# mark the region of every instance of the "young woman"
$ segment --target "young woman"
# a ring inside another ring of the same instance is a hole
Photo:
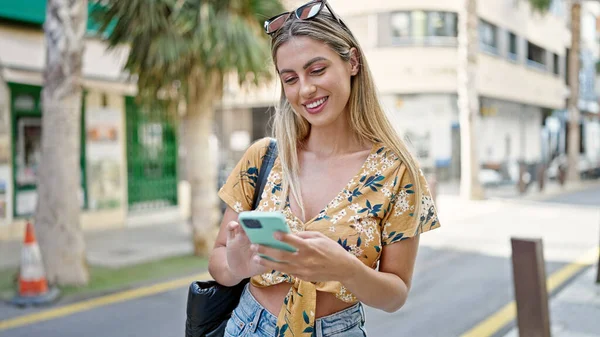
[[[265,29],[272,39],[272,55],[282,88],[282,96],[275,115],[274,130],[279,152],[256,210],[282,212],[293,234],[275,236],[298,250],[294,253],[251,244],[237,221],[238,213],[251,209],[255,178],[269,142],[268,138],[256,142],[247,151],[218,194],[228,204],[210,260],[209,271],[216,281],[229,287],[251,277],[238,307],[227,324],[226,336],[365,336],[363,304],[389,312],[397,311],[406,301],[411,283],[420,233],[439,227],[435,209],[426,183],[416,162],[387,119],[380,105],[365,57],[354,36],[325,1],[312,1],[291,12],[282,14],[265,22]],[[258,254],[270,255],[281,262],[262,259]]]

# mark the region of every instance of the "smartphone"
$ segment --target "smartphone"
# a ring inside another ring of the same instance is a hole
[[[238,219],[240,224],[244,229],[249,239],[252,243],[271,247],[291,252],[295,252],[296,248],[278,240],[273,237],[274,233],[278,231],[285,233],[290,233],[290,230],[282,213],[276,212],[244,211],[240,213]],[[266,255],[260,254],[261,257],[278,262],[280,262]]]

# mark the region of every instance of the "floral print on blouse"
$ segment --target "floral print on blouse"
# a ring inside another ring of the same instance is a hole
[[[270,173],[257,210],[262,211],[280,211],[282,202],[286,202],[283,213],[292,232],[317,231],[322,233],[338,243],[366,265],[376,269],[382,250],[386,246],[439,227],[436,211],[428,186],[421,172],[420,178],[424,189],[419,203],[415,201],[414,183],[406,167],[395,153],[381,143],[375,143],[370,154],[362,166],[358,175],[352,178],[343,190],[316,216],[307,222],[303,222],[291,212],[287,197],[282,196],[282,169],[278,157]],[[310,337],[314,331],[316,299],[317,290],[331,293],[344,302],[352,303],[357,302],[356,297],[344,288],[340,282],[312,282],[304,281],[277,271],[252,277],[251,283],[259,288],[286,282],[292,285],[279,313],[276,333],[276,337]],[[219,193],[220,198],[237,212],[248,211],[252,209],[252,200],[261,164],[269,143],[269,137],[256,142],[250,147],[234,169]],[[420,218],[415,222],[414,215],[417,206],[421,209]]]

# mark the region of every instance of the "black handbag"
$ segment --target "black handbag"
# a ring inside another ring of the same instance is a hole
[[[227,322],[231,316],[232,311],[237,307],[242,293],[249,280],[248,278],[243,280],[238,284],[232,287],[223,286],[213,280],[201,281],[196,281],[191,284],[188,291],[185,330],[185,337],[223,337]],[[255,189],[253,199],[253,209],[256,209],[260,201],[260,193],[264,188],[268,176],[277,155],[277,148],[276,141],[272,139],[269,144],[268,149],[263,159]]]

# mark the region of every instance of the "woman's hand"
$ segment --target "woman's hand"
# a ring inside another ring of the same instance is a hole
[[[267,272],[268,269],[255,262],[254,256],[257,254],[251,250],[251,243],[242,227],[236,221],[232,221],[227,224],[227,237],[226,250],[227,262],[231,273],[240,278],[247,278]]]
[[[320,232],[312,232],[308,231],[294,234],[275,233],[275,238],[296,248],[297,252],[289,252],[260,245],[252,245],[252,248],[255,253],[264,254],[281,262],[276,262],[265,259],[255,254],[253,258],[256,264],[262,265],[265,269],[272,270],[276,270],[303,280],[313,282],[336,281],[341,282],[349,276],[352,272],[351,266],[358,261],[354,256],[350,254],[340,245]]]

